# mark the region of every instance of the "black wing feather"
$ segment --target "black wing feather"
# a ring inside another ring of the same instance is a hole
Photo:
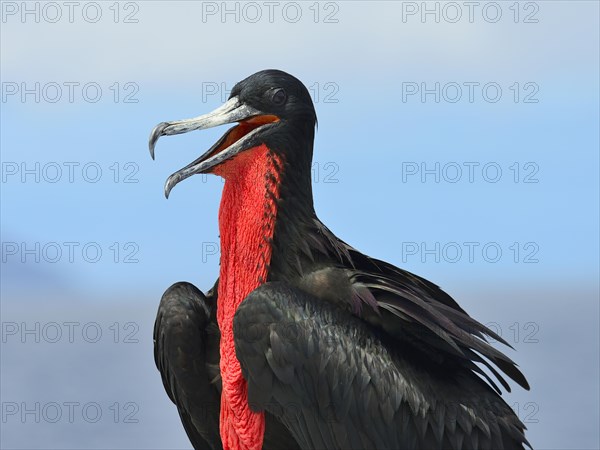
[[[407,342],[430,358],[446,365],[461,366],[481,375],[490,382],[490,386],[498,391],[497,387],[486,374],[476,367],[476,362],[485,365],[505,388],[510,392],[510,387],[499,373],[490,363],[495,365],[502,372],[525,389],[530,389],[527,380],[511,359],[491,346],[486,339],[490,338],[510,347],[499,335],[471,317],[441,288],[425,279],[380,260],[366,256],[339,239],[316,218],[308,235],[321,242],[319,247],[311,247],[312,259],[326,261],[335,261],[335,268],[330,271],[331,278],[339,285],[339,275],[333,272],[345,271],[353,290],[352,295],[342,300],[348,303],[347,308],[358,316],[402,342]]]
[[[219,431],[220,386],[212,383],[218,370],[218,359],[214,360],[214,341],[218,342],[218,332],[214,320],[214,299],[207,297],[193,285],[188,283],[176,283],[164,293],[159,307],[154,330],[154,355],[156,365],[160,372],[166,392],[177,408],[185,430],[195,449],[217,449],[222,448]]]
[[[262,403],[255,404],[255,408],[277,414],[302,448],[354,449],[365,448],[392,449],[522,449],[526,443],[523,433],[524,427],[509,406],[476,375],[467,370],[445,373],[430,371],[400,349],[390,348],[388,338],[377,334],[368,324],[337,307],[286,283],[272,282],[263,285],[251,293],[239,308],[234,319],[234,332],[237,356],[247,376],[249,393],[261,390]],[[262,382],[268,377],[269,391],[264,390]]]
[[[205,450],[222,448],[219,430],[219,419],[221,392],[221,383],[219,367],[219,345],[220,335],[216,320],[216,306],[217,284],[205,295],[190,283],[176,283],[163,294],[156,319],[154,331],[154,354],[156,365],[160,372],[166,392],[177,407],[184,428],[194,448]],[[280,449],[295,450],[299,447],[288,431],[279,420],[277,416],[267,413],[264,418],[266,423],[263,450]],[[251,404],[264,401],[259,391],[252,391],[249,400]],[[268,388],[268,377],[259,380]]]

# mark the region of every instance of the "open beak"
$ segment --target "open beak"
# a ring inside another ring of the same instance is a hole
[[[208,173],[212,168],[242,152],[259,144],[258,134],[273,125],[280,120],[277,116],[264,113],[242,102],[237,96],[230,99],[220,107],[209,113],[195,118],[170,122],[163,122],[159,124],[152,130],[149,140],[149,147],[151,156],[154,160],[154,149],[157,141],[161,136],[181,134],[196,130],[206,129],[229,123],[239,122],[239,124],[228,130],[212,147],[196,160],[170,176],[167,180],[165,186],[165,196],[168,198],[170,192],[175,185],[194,174],[203,173]]]

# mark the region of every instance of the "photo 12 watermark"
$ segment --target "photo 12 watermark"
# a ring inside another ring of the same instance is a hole
[[[453,184],[462,183],[472,184],[477,183],[496,184],[502,181],[515,184],[538,184],[540,180],[539,176],[540,168],[539,163],[532,161],[503,163],[494,161],[443,161],[428,162],[422,161],[403,161],[401,165],[401,177],[402,183],[434,183],[438,184],[445,183]]]
[[[201,5],[202,23],[239,23],[260,24],[287,23],[292,24],[307,23],[337,24],[340,20],[340,2],[282,2],[276,1],[254,2],[234,2],[228,1],[222,2],[202,1]]]
[[[402,81],[401,86],[401,98],[403,103],[486,103],[490,104],[507,102],[529,104],[536,104],[540,101],[539,96],[540,88],[539,84],[533,81],[517,81],[505,83],[494,81],[448,81],[444,82],[438,81]]]
[[[539,24],[540,3],[528,1],[511,1],[491,2],[469,1],[458,2],[452,1],[425,1],[417,2],[404,0],[401,4],[401,23],[444,23],[448,24],[465,23],[487,23],[494,24],[502,22],[529,24]]]
[[[13,1],[2,1],[0,5],[2,23],[38,24],[43,23],[53,24],[62,23],[84,23],[95,24],[105,22],[111,23],[134,24],[139,23],[140,3],[131,1],[123,2],[90,2],[68,1],[60,2],[48,1],[23,1],[19,2]]]
[[[2,423],[46,423],[81,424],[112,423],[135,424],[139,423],[138,415],[140,408],[138,402],[126,401],[109,402],[103,401],[57,401],[43,402],[3,401],[1,405],[2,413]]]
[[[336,104],[340,102],[340,87],[338,83],[334,81],[315,81],[306,84],[313,103]],[[225,81],[205,81],[201,83],[202,104],[217,99],[222,103],[228,100],[234,85]],[[288,95],[295,95],[295,92],[288,92]]]
[[[83,162],[69,161],[35,161],[31,162],[25,161],[2,161],[1,166],[1,180],[2,184],[13,183],[22,183],[51,184],[64,183],[73,184],[78,183],[95,184],[104,180],[113,183],[135,184],[139,183],[138,173],[140,165],[136,162],[118,162],[104,163],[92,161]]]
[[[42,343],[49,344],[65,343],[70,344],[80,343],[95,344],[101,342],[110,342],[116,344],[139,344],[139,338],[138,334],[140,327],[138,323],[132,321],[103,323],[92,321],[85,322],[72,320],[74,321],[49,321],[45,322],[37,321],[29,322],[3,321],[1,325],[1,339],[3,344],[38,344]]]
[[[340,167],[338,163],[333,161],[319,162],[321,161],[313,161],[311,165],[311,179],[313,184],[337,184],[341,182],[340,173]],[[210,179],[215,179],[214,175],[208,174],[201,174],[201,183],[208,183]],[[225,178],[220,178],[221,182],[225,183]]]
[[[84,263],[93,264],[104,262],[119,264],[136,264],[140,262],[139,257],[140,247],[138,243],[133,241],[102,243],[94,241],[37,241],[33,242],[17,241],[2,241],[2,263],[37,263],[47,263],[51,264],[62,263]]]
[[[445,263],[449,264],[464,263],[474,264],[479,263],[496,264],[502,262],[507,262],[517,264],[539,264],[540,245],[535,241],[501,243],[496,241],[471,241],[429,242],[403,241],[401,245],[401,259],[403,263],[413,262],[428,263]]]
[[[34,103],[38,104],[43,103],[50,104],[63,103],[79,103],[94,104],[98,103],[133,104],[139,103],[139,85],[133,81],[101,83],[94,81],[51,81],[45,82],[3,81],[1,85],[1,100],[3,104],[16,103]]]

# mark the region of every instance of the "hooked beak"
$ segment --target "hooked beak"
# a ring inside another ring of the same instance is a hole
[[[279,117],[263,113],[257,109],[242,102],[237,96],[230,99],[220,107],[209,113],[195,118],[170,122],[163,122],[159,124],[152,130],[149,140],[149,148],[152,159],[154,159],[154,151],[156,143],[161,136],[181,134],[196,130],[206,129],[229,123],[239,122],[239,124],[228,130],[212,147],[196,160],[173,174],[167,180],[165,186],[165,196],[168,198],[170,192],[175,185],[194,174],[203,173],[208,173],[213,167],[258,144],[258,134],[265,129],[272,127],[274,123],[279,121]]]

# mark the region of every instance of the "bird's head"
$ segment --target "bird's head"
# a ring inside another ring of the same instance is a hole
[[[265,70],[256,73],[241,81],[235,85],[227,102],[212,112],[195,118],[161,123],[154,128],[150,136],[149,143],[150,152],[153,159],[155,145],[160,136],[180,134],[196,130],[200,130],[237,122],[235,126],[231,128],[209,149],[197,159],[169,177],[165,185],[165,193],[167,197],[176,184],[192,175],[202,173],[214,173],[226,177],[228,163],[252,149],[265,145],[271,150],[277,152],[286,160],[295,159],[312,160],[312,142],[316,120],[314,105],[307,89],[298,79],[282,71],[276,70]],[[310,145],[304,150],[297,144],[302,141],[310,141]],[[296,154],[303,151],[310,153],[306,155]]]

